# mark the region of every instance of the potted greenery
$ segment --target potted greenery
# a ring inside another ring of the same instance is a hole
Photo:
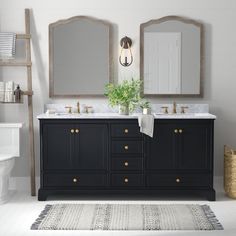
[[[119,84],[112,84],[110,83],[106,85],[105,90],[105,94],[108,98],[109,103],[112,107],[117,106],[119,106],[119,114],[127,115],[134,110],[139,103],[141,99],[140,96],[141,82],[140,80],[136,80],[132,78],[131,80],[124,80]]]
[[[142,109],[143,114],[150,114],[151,112],[150,102],[146,100],[141,100],[140,102],[140,106]]]

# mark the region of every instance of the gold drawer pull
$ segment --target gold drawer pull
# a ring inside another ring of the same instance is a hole
[[[179,129],[179,133],[183,133],[183,130],[181,129]]]
[[[124,129],[124,133],[127,134],[129,132],[128,129]]]
[[[173,131],[176,133],[178,133],[178,130],[176,129]]]
[[[70,132],[73,133],[76,131],[73,129],[71,129]]]
[[[79,133],[79,129],[76,129],[75,132],[78,133]]]
[[[177,183],[180,183],[180,179],[178,177],[176,180]]]
[[[128,181],[128,178],[124,178],[124,182],[127,183],[128,183],[129,179]]]
[[[76,183],[78,182],[78,179],[77,178],[73,178],[73,182]]]
[[[126,150],[130,149],[129,148],[128,145],[125,145],[124,148]]]
[[[126,166],[126,167],[130,164],[127,162],[128,161],[124,162],[124,166]]]

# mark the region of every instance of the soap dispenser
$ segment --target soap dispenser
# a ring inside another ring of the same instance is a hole
[[[17,87],[14,92],[15,100],[16,103],[21,103],[22,101],[22,95],[21,97],[22,93],[22,92],[19,85],[17,85]]]

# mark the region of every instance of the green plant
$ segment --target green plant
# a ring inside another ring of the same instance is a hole
[[[129,111],[133,111],[139,103],[141,99],[140,94],[141,84],[142,84],[141,80],[136,80],[132,78],[131,80],[124,80],[119,84],[112,84],[110,83],[105,86],[105,93],[104,95],[108,97],[109,104],[113,107],[118,105],[122,105],[123,106],[128,107]]]
[[[142,109],[145,108],[150,108],[150,102],[144,99],[140,101],[140,106]]]

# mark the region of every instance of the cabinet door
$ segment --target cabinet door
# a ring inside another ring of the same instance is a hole
[[[208,169],[210,165],[211,155],[211,145],[212,145],[210,137],[210,127],[207,125],[202,125],[198,123],[190,123],[192,124],[181,125],[181,131],[178,135],[179,144],[178,161],[178,167],[181,169],[192,170],[196,169],[197,170],[204,170]]]
[[[79,131],[75,136],[75,150],[74,163],[76,169],[85,170],[106,170],[107,168],[108,145],[108,128],[106,124],[82,124],[75,126]]]
[[[47,124],[43,125],[42,141],[43,145],[42,152],[43,150],[43,165],[45,170],[53,170],[57,169],[59,170],[70,169],[73,165],[72,166],[73,148],[73,133],[70,131],[74,129],[72,125],[63,124],[59,123],[61,124]]]
[[[175,168],[175,163],[176,143],[176,139],[175,137],[176,135],[174,131],[173,125],[169,124],[162,123],[158,123],[161,121],[157,121],[155,124],[154,129],[154,134],[153,138],[151,138],[147,137],[147,168],[151,170],[152,169],[160,170],[171,169]]]

